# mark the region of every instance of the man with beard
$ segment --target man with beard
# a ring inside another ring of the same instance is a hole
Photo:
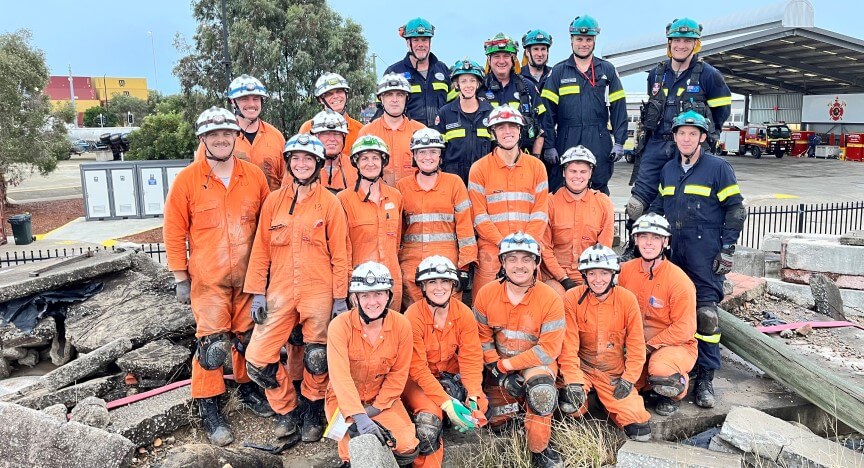
[[[347,102],[350,90],[347,80],[339,74],[327,72],[321,75],[316,82],[314,94],[319,103],[323,106],[324,111],[330,110],[339,114],[343,117],[347,124],[347,133],[344,138],[344,142],[343,146],[350,149],[356,139],[363,124],[357,120],[353,119],[347,112]],[[315,133],[314,128],[314,119],[310,119],[302,124],[298,133]]]
[[[538,29],[534,29],[527,32],[522,38],[523,53],[522,66],[520,74],[533,82],[538,90],[542,90],[546,80],[551,72],[551,67],[547,66],[549,53],[552,43],[552,37],[545,31]]]

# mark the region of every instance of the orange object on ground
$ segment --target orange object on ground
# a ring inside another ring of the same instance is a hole
[[[414,167],[412,167],[413,156],[410,147],[410,140],[416,130],[427,128],[423,124],[405,117],[400,126],[394,130],[387,126],[383,118],[376,119],[362,127],[358,136],[362,136],[370,134],[380,137],[388,146],[390,158],[389,163],[384,169],[383,183],[395,188],[396,181],[414,173]]]
[[[279,130],[270,124],[260,120],[260,126],[253,144],[249,143],[248,139],[241,133],[236,140],[234,154],[237,158],[251,162],[260,168],[265,174],[270,191],[275,191],[282,185],[283,179],[287,174],[286,164],[282,154],[286,140]],[[205,159],[206,150],[202,142],[198,148],[194,158],[196,162]]]

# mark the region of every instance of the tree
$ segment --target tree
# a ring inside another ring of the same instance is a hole
[[[115,115],[117,122],[125,125],[127,121],[127,115],[131,112],[137,125],[139,123],[148,115],[148,105],[147,101],[133,96],[129,96],[119,93],[114,93],[108,102],[107,110]]]
[[[77,114],[74,107],[72,106],[71,101],[57,108],[52,112],[52,116],[60,121],[65,124],[70,124],[74,123],[77,119]]]
[[[140,128],[128,134],[130,149],[126,155],[128,160],[156,160],[192,158],[198,142],[191,127],[179,113],[169,113],[151,115],[144,118]]]
[[[183,115],[187,108],[187,101],[181,94],[173,94],[175,95],[164,96],[155,108],[155,113],[162,114],[175,113]],[[197,114],[193,118],[197,118]]]
[[[57,119],[50,119],[52,108],[48,98],[43,92],[49,82],[49,74],[43,51],[30,47],[31,33],[23,29],[12,33],[0,35],[0,104],[0,180],[0,244],[6,243],[5,223],[3,219],[3,209],[6,199],[6,186],[18,184],[26,176],[36,171],[44,176],[56,168],[58,155],[68,154],[69,148],[65,126]]]
[[[107,127],[114,127],[118,125],[117,116],[114,114],[107,111],[102,106],[93,106],[93,107],[86,109],[83,114],[83,127],[98,127],[102,126]],[[99,114],[103,115],[104,122],[100,126],[99,118]]]
[[[345,20],[330,8],[324,0],[261,0],[254,2],[227,0],[226,11],[233,76],[246,73],[261,79],[272,97],[265,104],[263,117],[289,135],[321,109],[313,95],[315,80],[325,72],[336,72],[346,77],[352,88],[349,103],[349,113],[356,116],[373,92],[375,83],[371,64],[367,57],[368,45],[358,24],[349,19]],[[222,55],[221,0],[194,0],[193,14],[199,24],[194,38],[195,48],[175,39],[175,45],[185,55],[174,69],[184,94],[199,90],[214,104],[225,105],[226,81]]]

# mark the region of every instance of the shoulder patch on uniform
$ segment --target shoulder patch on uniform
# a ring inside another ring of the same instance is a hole
[[[444,74],[440,72],[438,72],[435,74],[435,78],[439,80],[444,80],[445,78]]]
[[[691,93],[696,93],[700,92],[700,85],[688,85],[686,88],[686,92]]]

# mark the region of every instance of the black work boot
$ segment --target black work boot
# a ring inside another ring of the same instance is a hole
[[[302,427],[301,431],[302,441],[307,443],[312,442],[317,442],[322,438],[325,427],[324,403],[324,399],[313,401],[307,400],[306,408],[302,417]]]
[[[676,401],[671,398],[664,396],[660,396],[657,401],[655,408],[655,413],[661,416],[669,416],[673,414],[679,410],[680,402]]]
[[[706,369],[700,366],[697,369],[695,385],[695,392],[696,404],[703,408],[713,408],[715,405],[715,392],[713,386],[714,371],[711,369]]]
[[[650,423],[646,422],[647,423],[634,423],[627,425],[623,427],[626,435],[632,440],[642,442],[648,442],[651,438],[651,430]]]
[[[237,392],[237,396],[241,404],[255,414],[261,417],[269,417],[275,414],[270,405],[263,391],[258,385],[253,382],[239,384]]]
[[[298,429],[297,418],[297,411],[296,409],[284,414],[276,414],[275,421],[276,422],[274,431],[277,438],[285,438],[294,435]]]
[[[540,468],[564,468],[564,464],[559,453],[549,446],[539,453],[532,453],[532,460],[534,465]]]
[[[203,423],[203,427],[211,443],[218,446],[226,446],[235,440],[230,431],[228,425],[221,414],[218,403],[218,397],[212,397],[198,399],[199,413]]]

